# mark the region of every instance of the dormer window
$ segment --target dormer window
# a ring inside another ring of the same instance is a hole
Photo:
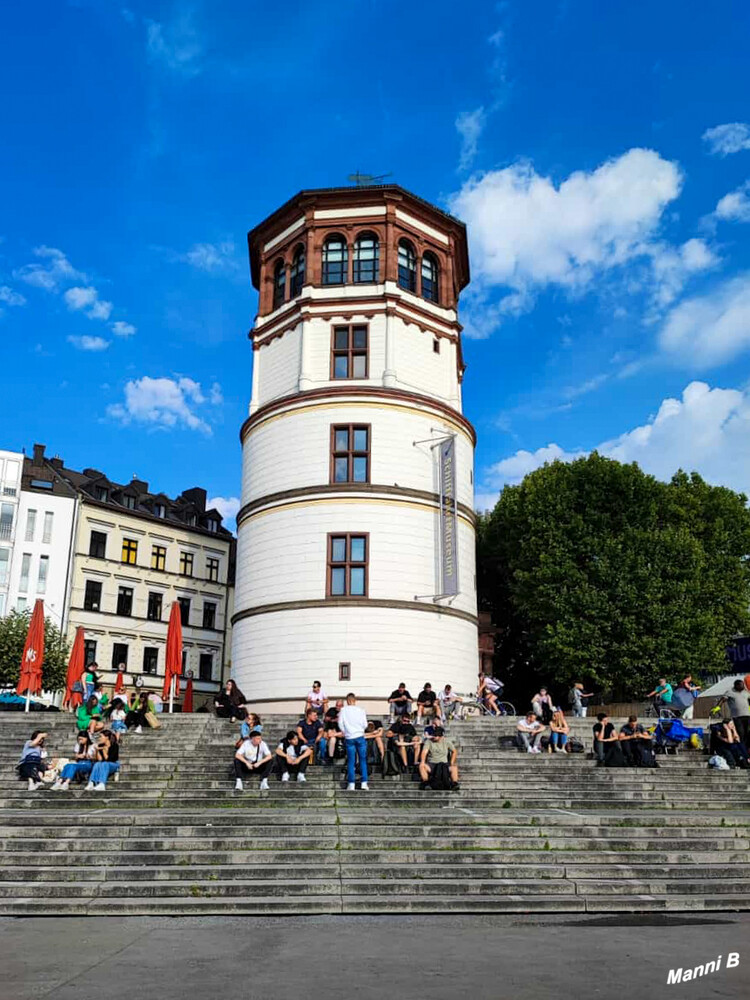
[[[166,507],[162,504],[158,503],[154,505],[153,512],[155,516],[162,519],[166,517]]]
[[[103,502],[107,502],[109,498],[109,491],[103,487],[97,486],[94,490],[94,495],[96,499]]]
[[[197,522],[197,518],[195,514],[191,514],[186,517],[186,523],[190,526],[196,526]]]
[[[127,494],[122,494],[122,505],[131,510],[135,509],[136,504],[134,496]]]
[[[208,519],[206,525],[207,529],[211,532],[216,533],[218,530],[218,522],[213,519]]]

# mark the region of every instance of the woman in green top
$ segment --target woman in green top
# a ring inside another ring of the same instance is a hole
[[[94,732],[104,727],[101,721],[101,711],[97,699],[92,695],[85,703],[78,708],[76,715],[78,727],[79,731],[85,731]]]

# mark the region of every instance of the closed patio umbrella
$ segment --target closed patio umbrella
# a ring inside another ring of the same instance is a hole
[[[182,632],[181,613],[179,604],[176,600],[172,605],[168,627],[166,650],[165,679],[162,695],[163,700],[169,699],[169,710],[171,715],[173,708],[173,701],[174,695],[179,694],[179,680],[182,669]]]
[[[44,607],[42,599],[37,599],[32,614],[29,629],[22,656],[20,675],[16,690],[17,695],[26,694],[26,704],[25,711],[29,712],[30,695],[41,693],[42,687],[42,667],[44,655]]]
[[[85,666],[84,633],[83,627],[77,627],[68,665],[66,679],[66,689],[63,706],[75,709],[83,703],[83,690],[73,690],[76,685],[82,688],[82,679]]]

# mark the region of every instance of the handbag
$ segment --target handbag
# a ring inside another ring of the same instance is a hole
[[[145,719],[150,728],[155,729],[161,728],[161,724],[157,717],[155,713],[149,711],[145,713]]]

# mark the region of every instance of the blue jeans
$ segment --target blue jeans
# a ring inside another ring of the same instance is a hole
[[[106,784],[109,776],[119,771],[120,767],[119,762],[113,763],[102,761],[94,764],[90,777],[90,781],[94,784]]]
[[[354,785],[355,779],[355,758],[357,759],[362,779],[362,782],[368,782],[368,773],[366,755],[366,740],[362,737],[352,739],[345,740],[347,763],[347,782]]]
[[[564,733],[552,732],[551,737],[551,742],[553,747],[559,746],[563,749],[567,743],[568,739],[568,734]]]
[[[70,762],[64,766],[60,774],[60,779],[64,781],[71,780],[79,774],[86,776],[91,772],[93,765],[92,761],[87,761]]]

